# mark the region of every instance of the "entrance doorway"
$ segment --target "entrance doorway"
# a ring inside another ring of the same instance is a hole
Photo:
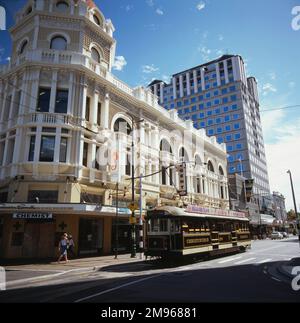
[[[79,226],[79,254],[80,256],[84,255],[101,254],[103,249],[103,219],[80,219]]]
[[[54,256],[54,244],[55,230],[55,226],[54,222],[42,222],[37,223],[29,220],[25,224],[24,233],[23,252],[23,256],[29,258],[49,258]]]

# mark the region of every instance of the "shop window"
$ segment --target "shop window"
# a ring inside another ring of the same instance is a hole
[[[12,233],[11,246],[14,247],[19,247],[23,245],[24,237],[24,233],[22,232],[14,232]]]

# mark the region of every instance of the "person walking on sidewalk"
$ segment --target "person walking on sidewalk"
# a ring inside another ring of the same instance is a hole
[[[61,238],[60,242],[59,243],[59,249],[60,255],[58,261],[59,264],[61,260],[63,258],[65,258],[65,261],[68,262],[67,252],[68,250],[68,237],[67,233],[64,233]]]
[[[68,240],[68,252],[71,257],[71,254],[74,259],[75,256],[75,250],[74,252],[75,245],[72,235],[69,235]]]

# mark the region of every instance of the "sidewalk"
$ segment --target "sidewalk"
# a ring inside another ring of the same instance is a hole
[[[117,255],[119,256],[116,260],[114,255],[97,257],[84,258],[69,260],[68,264],[62,261],[59,265],[57,262],[41,263],[33,264],[11,265],[4,266],[6,273],[7,285],[9,286],[29,282],[34,282],[40,280],[49,279],[64,275],[65,274],[73,272],[84,272],[95,271],[107,266],[116,265],[128,264],[128,265],[144,261],[144,258],[140,260],[140,255],[138,252],[136,258],[131,258],[130,254]]]

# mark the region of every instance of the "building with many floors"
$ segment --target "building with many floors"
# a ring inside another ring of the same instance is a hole
[[[113,251],[116,231],[116,198],[119,202],[118,230],[120,250],[127,250],[130,243],[130,229],[128,205],[132,197],[130,177],[143,175],[141,184],[135,179],[135,193],[135,203],[142,199],[142,209],[163,205],[183,206],[193,204],[225,209],[229,209],[226,148],[224,143],[218,143],[216,137],[208,137],[203,129],[195,129],[191,120],[184,121],[178,117],[176,111],[168,111],[159,105],[157,97],[148,89],[142,87],[132,88],[113,75],[112,66],[115,56],[116,42],[113,37],[114,27],[111,21],[106,19],[94,2],[89,0],[30,0],[16,16],[16,23],[10,30],[12,41],[11,62],[0,69],[0,256],[5,258],[28,257],[54,257],[57,253],[57,245],[63,231],[73,235],[77,254],[109,254]],[[178,191],[181,179],[176,169],[183,161],[187,163],[184,175],[187,192],[186,196],[180,198]],[[128,160],[132,160],[132,147],[134,147],[134,175]],[[189,137],[185,142],[183,136]],[[119,184],[116,191],[116,180]]]
[[[156,79],[148,86],[159,99],[159,103],[168,111],[177,111],[182,120],[190,120],[196,129],[205,129],[208,136],[216,136],[219,143],[226,143],[228,156],[228,174],[232,175],[237,173],[245,178],[254,179],[253,194],[260,194],[270,193],[266,160],[260,114],[260,109],[256,78],[246,76],[244,60],[238,55],[224,55],[217,59],[173,75],[169,85]]]

